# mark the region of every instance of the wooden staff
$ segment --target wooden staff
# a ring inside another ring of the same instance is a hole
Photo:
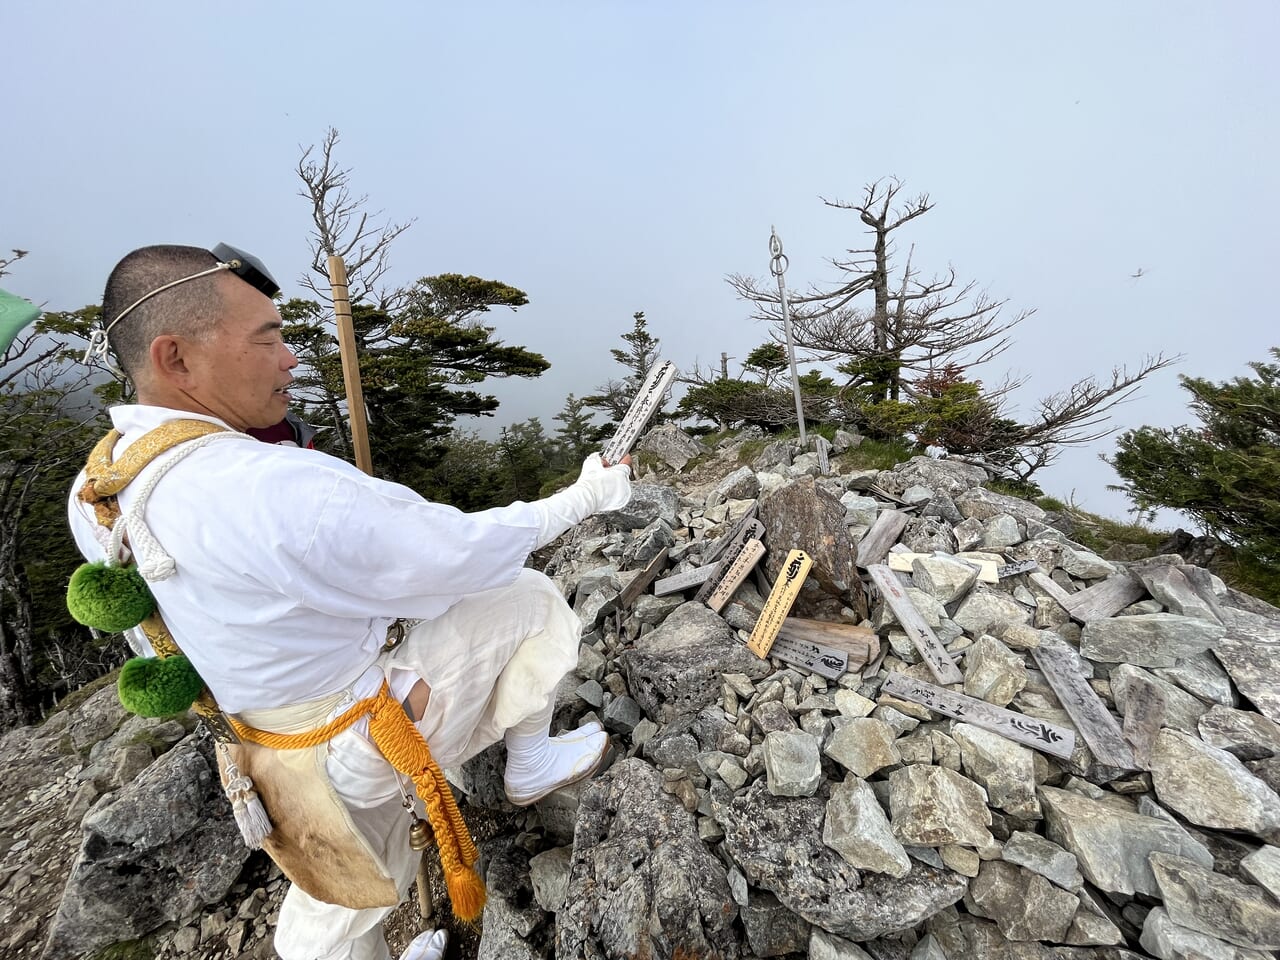
[[[357,467],[368,475],[373,473],[355,337],[349,298],[347,274],[344,260],[339,256],[329,256],[327,263],[331,284],[351,432]]]

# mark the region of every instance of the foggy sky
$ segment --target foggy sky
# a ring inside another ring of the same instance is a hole
[[[564,401],[624,372],[608,355],[641,309],[666,356],[685,369],[731,355],[731,371],[769,334],[723,280],[731,272],[767,276],[769,225],[776,225],[790,261],[789,286],[835,281],[830,260],[865,241],[855,214],[826,208],[820,198],[852,200],[875,178],[901,177],[904,197],[927,192],[937,207],[901,233],[925,275],[949,268],[1032,317],[1016,329],[1016,345],[977,376],[996,383],[1007,373],[1028,377],[1017,411],[1030,416],[1037,397],[1157,351],[1187,355],[1180,367],[1156,375],[1114,420],[1122,428],[1189,421],[1177,373],[1228,379],[1280,343],[1267,277],[1275,275],[1280,181],[1276,160],[1280,7],[1273,2],[993,3],[281,3],[246,6],[75,2],[4,5],[0,20],[7,47],[3,114],[9,139],[0,164],[0,247],[31,250],[4,285],[55,310],[99,302],[106,274],[123,253],[146,243],[237,244],[262,258],[292,296],[307,265],[309,211],[294,170],[303,145],[319,142],[330,125],[342,132],[337,157],[373,210],[416,223],[394,245],[392,282],[452,271],[502,280],[528,293],[528,307],[490,315],[502,339],[543,353],[553,366],[541,379],[492,385],[504,403],[486,429],[539,414],[547,426]],[[1067,455],[1037,478],[1049,493],[1119,517],[1127,501],[1103,488],[1119,479],[1096,455],[1115,448],[1109,439]]]

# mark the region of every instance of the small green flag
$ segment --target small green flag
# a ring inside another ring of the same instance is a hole
[[[0,288],[0,355],[7,351],[20,331],[42,314],[40,308],[24,299]]]

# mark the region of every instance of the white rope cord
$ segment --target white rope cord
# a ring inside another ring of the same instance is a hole
[[[176,570],[175,562],[159,543],[145,523],[144,516],[148,499],[160,479],[175,466],[192,453],[219,439],[236,439],[259,442],[247,434],[229,431],[224,431],[205,435],[185,442],[173,448],[148,466],[149,475],[137,490],[128,508],[112,530],[112,543],[119,543],[127,531],[134,555],[137,559],[139,572],[146,581],[160,581],[169,578]]]
[[[87,349],[81,361],[87,364],[92,361],[107,362],[109,350],[108,335],[111,329],[137,307],[158,294],[186,282],[226,270],[234,269],[240,265],[240,261],[234,260],[228,263],[218,262],[215,267],[169,282],[147,293],[131,304],[107,325],[92,331]]]

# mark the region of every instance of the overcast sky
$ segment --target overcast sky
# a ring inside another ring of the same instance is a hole
[[[1008,372],[1030,378],[1017,400],[1027,414],[1038,396],[1157,351],[1187,355],[1180,367],[1157,375],[1115,418],[1120,427],[1188,421],[1177,372],[1224,380],[1280,342],[1270,283],[1277,265],[1280,4],[1255,2],[897,3],[754,2],[266,3],[247,5],[14,1],[0,7],[0,36],[6,37],[0,247],[31,250],[5,285],[56,310],[98,302],[108,270],[128,250],[147,243],[236,244],[260,256],[292,296],[307,262],[308,209],[294,172],[302,147],[339,128],[338,158],[373,209],[415,224],[393,247],[393,282],[446,271],[474,274],[522,287],[531,304],[493,317],[501,338],[542,352],[554,366],[540,380],[500,383],[497,425],[539,414],[547,425],[570,391],[581,395],[622,371],[607,354],[642,309],[666,356],[684,368],[744,356],[769,335],[723,280],[728,273],[767,275],[769,225],[776,225],[790,260],[789,285],[834,281],[829,259],[864,241],[855,214],[825,208],[820,198],[856,199],[867,182],[894,174],[937,206],[903,233],[924,272],[953,268],[1017,310],[1034,309],[1012,348],[980,375],[995,382]],[[1121,517],[1127,501],[1103,488],[1118,479],[1098,458],[1114,441],[1070,453],[1038,478],[1048,492]]]

